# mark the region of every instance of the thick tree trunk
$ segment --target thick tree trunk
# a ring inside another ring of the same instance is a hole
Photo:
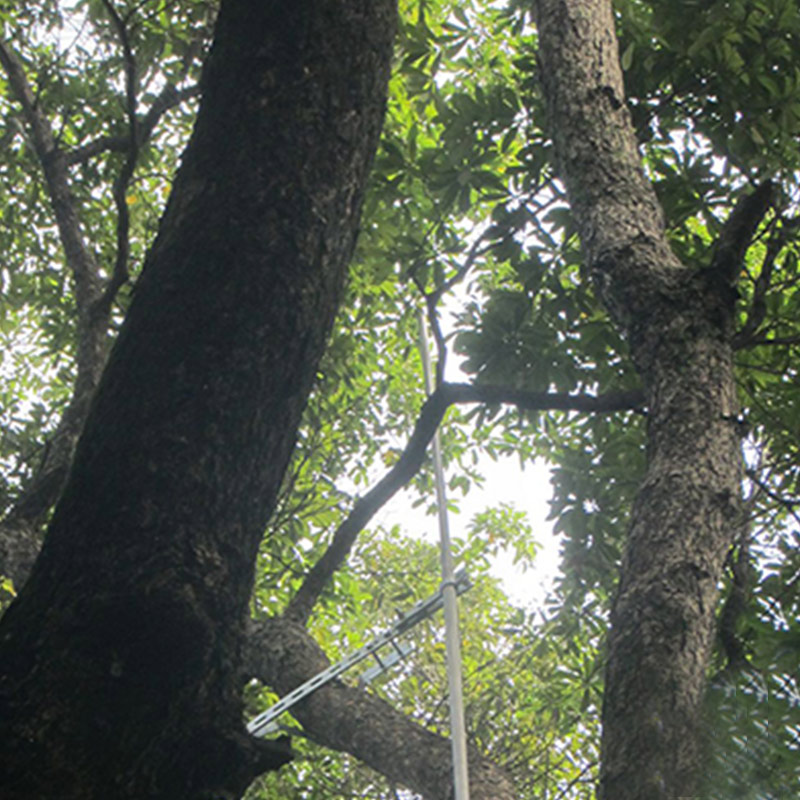
[[[356,232],[363,187],[381,127],[395,15],[394,0],[316,0],[300,4],[228,0],[222,4],[213,51],[204,76],[201,110],[158,236],[92,406],[69,479],[31,577],[0,626],[0,793],[5,798],[188,798],[237,796],[259,771],[282,764],[287,754],[247,737],[242,726],[239,693],[242,636],[256,551],[295,438],[295,433],[333,317]]]
[[[685,268],[672,254],[664,236],[660,207],[642,171],[626,105],[609,0],[539,0],[537,7],[542,78],[554,142],[590,273],[611,315],[625,333],[645,389],[648,412],[648,468],[634,505],[618,593],[612,613],[605,688],[600,796],[603,800],[664,800],[696,795],[701,743],[698,716],[711,649],[717,589],[725,556],[740,522],[741,449],[735,426],[736,396],[732,365],[733,281],[737,271],[729,262],[704,270]]]

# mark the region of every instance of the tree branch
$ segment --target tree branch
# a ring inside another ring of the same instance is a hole
[[[130,214],[127,199],[128,188],[134,173],[138,157],[137,82],[137,69],[135,56],[131,47],[126,24],[119,16],[110,0],[102,0],[116,30],[122,47],[125,78],[126,113],[128,120],[128,130],[125,160],[114,182],[113,194],[117,210],[116,253],[112,274],[95,306],[94,313],[105,317],[109,312],[116,294],[128,278],[128,263],[130,251],[129,231],[130,223]]]
[[[309,738],[324,746],[351,754],[392,781],[408,787],[429,800],[439,800],[452,796],[450,741],[425,729],[374,695],[335,681],[316,691],[292,710],[293,716],[302,723]],[[245,665],[247,677],[256,677],[283,695],[329,666],[329,661],[319,646],[302,626],[283,618],[251,622],[246,647]],[[516,796],[508,776],[495,764],[471,747],[470,758],[470,789],[472,800],[513,800]]]
[[[766,336],[754,336],[748,339],[738,340],[734,340],[734,345],[735,349],[746,349],[750,347],[763,346],[783,346],[800,344],[800,335],[795,336],[766,338]]]
[[[448,351],[439,320],[437,306],[437,301],[435,293],[424,295],[427,321],[432,334],[437,355],[435,366],[435,372],[433,386],[437,387],[443,384]]]
[[[773,276],[777,257],[800,225],[800,217],[784,221],[781,230],[770,237],[759,275],[755,281],[753,296],[748,313],[747,320],[742,328],[733,338],[733,349],[742,349],[757,343],[765,343],[764,331],[758,331],[766,316],[767,311],[766,300],[767,293],[773,286]]]
[[[463,263],[453,275],[440,286],[425,296],[430,297],[435,305],[448,292],[464,279],[474,265],[478,257],[484,254],[491,249],[491,245],[481,246],[487,236],[488,228],[472,244]]]
[[[747,249],[750,245],[758,228],[773,202],[776,187],[769,180],[759,186],[753,192],[741,196],[727,220],[716,243],[710,269],[716,272],[727,285],[733,286],[737,283]]]
[[[56,429],[49,438],[37,472],[0,524],[0,574],[12,578],[17,589],[23,585],[40,548],[42,527],[63,486],[94,389],[105,361],[108,313],[116,293],[127,277],[129,223],[126,193],[140,149],[150,138],[159,121],[166,112],[188,99],[199,95],[200,87],[196,85],[179,90],[167,83],[143,117],[136,115],[136,66],[124,23],[107,0],[103,0],[119,32],[126,68],[126,109],[128,117],[128,132],[125,136],[105,137],[66,154],[59,148],[48,121],[39,107],[20,60],[6,42],[0,42],[0,61],[30,130],[35,152],[42,166],[67,265],[74,277],[78,312],[76,364],[77,374],[73,395]],[[117,230],[117,252],[112,277],[104,288],[100,282],[98,266],[91,251],[85,247],[76,200],[69,187],[68,167],[107,151],[125,152],[127,157],[114,185],[114,196],[119,215]]]
[[[177,89],[171,84],[166,84],[145,115],[138,118],[137,125],[137,145],[139,149],[148,142],[162,116],[168,111],[189,99],[199,96],[200,92],[200,86],[196,84],[182,89]],[[86,162],[92,158],[105,152],[125,152],[129,145],[129,137],[125,135],[102,137],[66,153],[65,160],[69,166]]]
[[[424,286],[416,275],[412,274],[412,279],[423,298],[426,308],[427,317],[437,352],[436,369],[434,383],[437,387],[444,382],[444,378],[447,355],[447,349],[444,337],[439,322],[437,306],[442,297],[464,279],[474,265],[478,257],[489,250],[490,246],[480,247],[488,234],[485,230],[471,245],[464,261],[454,274],[440,286],[427,293]]]
[[[36,474],[0,525],[0,573],[12,578],[18,588],[24,582],[40,547],[42,525],[61,492],[94,390],[105,362],[107,342],[108,312],[115,288],[114,279],[103,289],[98,266],[92,251],[86,247],[78,210],[78,203],[70,187],[67,158],[57,144],[49,122],[39,106],[20,59],[5,42],[0,42],[0,63],[7,75],[9,84],[30,130],[35,153],[43,169],[45,185],[51,202],[67,267],[73,276],[78,317],[76,333],[76,379],[73,395],[48,443]]]
[[[91,312],[102,291],[98,267],[92,251],[85,246],[78,211],[78,204],[70,188],[66,161],[54,138],[49,122],[39,107],[20,60],[5,42],[0,42],[0,60],[14,96],[19,103],[30,131],[35,153],[43,169],[45,185],[51,202],[67,267],[73,276],[78,317],[76,335],[76,379],[73,395],[56,429],[49,438],[45,454],[35,476],[0,525],[0,573],[11,577],[19,588],[24,582],[41,545],[41,527],[61,491],[93,392],[105,362],[106,350],[107,319]]]
[[[43,169],[48,191],[54,211],[61,241],[64,248],[67,263],[75,277],[76,295],[79,311],[88,309],[100,292],[97,266],[91,253],[85,246],[77,211],[77,203],[70,189],[66,162],[62,151],[57,147],[49,123],[39,108],[21,62],[4,41],[0,43],[0,61],[7,75],[12,90],[23,111],[24,116],[31,130],[34,148]]]
[[[746,609],[750,591],[754,580],[755,569],[752,563],[752,556],[750,549],[749,521],[747,519],[738,538],[738,547],[736,551],[730,550],[728,562],[731,575],[731,583],[717,620],[717,631],[727,662],[726,669],[735,670],[747,665],[746,648],[737,630],[739,621]]]
[[[374,515],[395,493],[409,482],[422,465],[427,447],[447,410],[452,404],[479,403],[512,404],[527,410],[558,410],[603,413],[642,408],[643,394],[637,391],[596,396],[530,392],[495,386],[442,383],[425,402],[412,434],[400,458],[394,466],[364,497],[358,500],[349,515],[338,527],[327,550],[308,573],[305,580],[287,607],[286,616],[298,622],[306,622],[325,584],[344,561],[360,532]]]

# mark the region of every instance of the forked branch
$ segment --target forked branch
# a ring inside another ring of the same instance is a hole
[[[337,529],[327,550],[309,572],[300,588],[288,605],[285,615],[295,621],[303,623],[307,620],[326,583],[347,557],[359,533],[379,509],[418,472],[423,463],[427,447],[450,405],[472,403],[510,404],[526,410],[556,410],[603,413],[641,408],[644,400],[642,393],[637,391],[595,396],[522,391],[504,387],[446,383],[442,383],[425,402],[412,434],[399,460],[375,486],[357,502],[348,516]]]
[[[150,139],[159,122],[165,113],[200,94],[200,87],[196,84],[179,90],[173,85],[168,83],[164,87],[145,114],[139,117],[136,125],[137,133],[137,146],[140,150]],[[125,152],[129,146],[129,137],[124,134],[114,136],[103,136],[87,144],[65,153],[65,161],[70,166],[86,162],[93,158],[106,152]]]
[[[61,241],[68,266],[74,275],[77,301],[79,312],[87,311],[99,293],[99,283],[97,266],[91,252],[85,247],[77,209],[77,202],[69,186],[69,178],[64,153],[57,147],[48,119],[37,104],[33,90],[29,83],[22,63],[6,42],[0,42],[0,63],[5,71],[14,96],[22,108],[23,114],[30,130],[35,152],[43,168],[45,180],[55,215]]]

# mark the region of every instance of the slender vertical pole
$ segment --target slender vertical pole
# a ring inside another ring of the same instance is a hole
[[[469,791],[466,734],[464,719],[460,643],[457,598],[449,529],[445,484],[439,430],[433,437],[434,472],[440,534],[440,552],[442,576],[442,589],[445,624],[446,662],[448,683],[455,800],[469,800]],[[431,366],[424,314],[421,310],[419,315],[420,347],[427,394],[431,394],[433,390]]]

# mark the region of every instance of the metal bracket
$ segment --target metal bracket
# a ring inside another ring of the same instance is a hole
[[[408,656],[413,650],[410,644],[395,641],[394,639],[391,643],[392,649],[388,655],[382,657],[378,652],[373,654],[376,664],[362,673],[359,678],[359,686],[364,687],[369,684],[380,675]]]
[[[347,655],[336,664],[329,667],[296,688],[282,698],[270,708],[260,714],[248,723],[247,731],[256,736],[264,736],[278,730],[277,718],[296,704],[309,695],[370,656],[374,656],[379,665],[366,671],[362,677],[362,682],[367,683],[387,668],[396,663],[407,655],[411,647],[395,644],[394,639],[410,630],[420,622],[432,615],[443,606],[443,586],[438,591],[426,599],[418,603],[400,617],[395,624],[360,648]],[[455,576],[455,586],[457,594],[461,594],[469,589],[472,585],[465,571],[461,570]],[[392,653],[381,658],[378,654],[379,650],[388,645],[393,647]]]

